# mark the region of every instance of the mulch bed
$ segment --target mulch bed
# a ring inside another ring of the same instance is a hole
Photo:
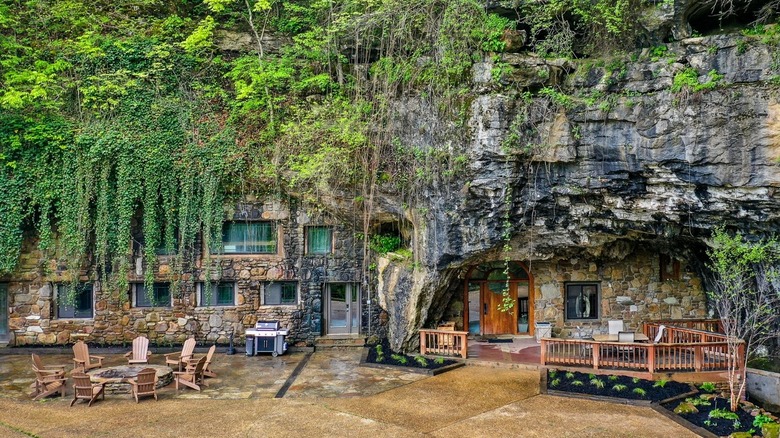
[[[548,370],[547,388],[551,390],[605,397],[611,397],[658,402],[683,395],[692,391],[691,385],[670,381],[662,385],[658,382],[648,380],[615,375],[597,375],[578,372],[570,372],[559,370]]]
[[[436,360],[420,356],[414,356],[395,352],[390,348],[389,344],[386,340],[379,344],[367,345],[367,353],[365,362],[371,364],[426,370],[437,370],[443,368],[462,364],[462,362],[450,359]],[[380,346],[379,350],[376,345]],[[381,351],[381,358],[379,352],[379,351]]]
[[[737,415],[738,420],[722,418],[710,418],[712,410],[730,411],[730,405],[728,399],[717,397],[707,401],[708,405],[697,405],[698,413],[679,414],[681,417],[695,425],[703,428],[718,436],[727,436],[734,432],[744,432],[752,430],[754,435],[761,435],[760,429],[753,426],[754,417],[748,412],[742,409],[738,409],[733,413]],[[671,411],[681,403],[679,401],[663,405]]]

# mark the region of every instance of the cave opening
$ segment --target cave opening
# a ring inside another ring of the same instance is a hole
[[[777,0],[757,0],[753,1],[723,0],[712,0],[695,4],[686,12],[687,20],[694,35],[712,35],[734,30],[738,30],[749,27],[773,9],[775,15],[778,4]],[[733,8],[729,14],[726,8],[733,4]]]

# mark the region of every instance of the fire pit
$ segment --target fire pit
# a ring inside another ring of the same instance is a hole
[[[135,378],[142,369],[151,368],[156,371],[157,382],[156,386],[158,389],[170,384],[173,380],[173,371],[170,367],[159,365],[124,365],[91,370],[87,373],[90,377],[91,383],[105,383],[105,391],[112,394],[125,393],[131,393],[129,382]]]

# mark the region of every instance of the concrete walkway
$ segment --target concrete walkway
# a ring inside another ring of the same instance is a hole
[[[177,394],[171,387],[160,390],[160,401],[143,400],[138,405],[126,394],[109,395],[89,408],[79,403],[72,408],[67,407],[73,394],[70,388],[65,399],[55,398],[33,403],[25,393],[32,378],[28,356],[0,356],[0,436],[82,437],[255,436],[413,437],[417,436],[464,437],[496,436],[657,437],[692,437],[697,435],[648,408],[539,395],[539,373],[535,371],[487,367],[464,367],[435,377],[358,367],[358,351],[315,352],[291,383],[292,370],[306,357],[302,352],[275,357],[218,356],[215,369],[219,375],[204,392],[187,390]],[[48,355],[42,357],[46,363],[66,363],[70,356]],[[273,398],[286,383],[290,383],[284,398]],[[121,363],[121,356],[108,357],[108,363]],[[160,358],[154,355],[151,362],[156,363]]]

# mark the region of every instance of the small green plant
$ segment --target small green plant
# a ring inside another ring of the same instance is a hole
[[[393,359],[397,362],[403,365],[406,365],[408,362],[408,358],[407,360],[406,356],[399,354],[392,354],[391,357]]]
[[[696,92],[703,90],[710,90],[715,88],[723,77],[723,75],[718,74],[716,70],[710,70],[707,74],[707,78],[706,82],[701,83],[696,69],[689,67],[678,73],[674,76],[673,83],[671,87],[671,91],[676,93],[685,90],[689,90]]]
[[[611,376],[608,376],[608,380],[613,381],[613,382],[618,380],[618,376],[613,375],[609,375]]]
[[[566,378],[569,379],[573,379],[575,376],[573,372],[566,372],[565,375]]]
[[[664,57],[668,51],[668,47],[665,45],[654,46],[650,51],[650,55],[651,61],[657,61]]]
[[[588,375],[588,378],[591,380],[598,378],[597,377],[596,375],[591,373],[591,374]]]
[[[590,380],[590,384],[600,389],[603,389],[605,386],[605,384],[603,380],[596,378],[594,378]]]
[[[637,384],[640,382],[640,379],[636,377],[635,377],[633,378],[632,379],[632,383]]]
[[[434,363],[439,365],[443,364],[445,359],[442,357],[438,357],[434,359]]]
[[[615,384],[612,388],[612,390],[617,392],[621,392],[627,389],[627,386],[622,384]]]
[[[653,386],[653,387],[664,388],[665,386],[668,382],[667,380],[662,379],[657,381],[656,381]]]
[[[703,391],[708,393],[712,393],[716,391],[716,386],[714,383],[710,382],[704,382],[698,386]]]
[[[764,414],[758,414],[754,419],[752,425],[755,427],[760,429],[763,425],[768,424],[774,423],[775,421],[770,417]]]
[[[571,97],[561,92],[549,87],[545,87],[539,90],[539,95],[549,97],[551,101],[560,107],[567,109],[573,108],[573,101]]]
[[[690,403],[694,406],[710,406],[711,402],[710,401],[706,399],[701,397],[696,397],[698,398],[686,398],[686,403]]]
[[[737,42],[736,47],[737,54],[744,54],[747,50],[748,45],[746,40],[742,39]]]
[[[646,392],[644,389],[640,388],[635,388],[631,391],[635,394],[639,395],[640,397],[644,397],[646,396]]]
[[[415,356],[414,360],[422,367],[426,367],[428,366],[428,362],[426,358],[424,356],[420,355],[416,356]]]
[[[559,378],[555,378],[550,382],[550,386],[555,387],[559,385],[560,384],[560,380]]]
[[[377,234],[372,236],[370,240],[369,247],[374,251],[379,254],[383,255],[396,250],[401,246],[401,239],[399,236],[387,235],[381,235]]]
[[[555,378],[558,372],[558,370],[554,369],[550,369],[548,372],[549,377],[554,378]]]
[[[571,383],[572,386],[583,386],[583,382],[578,380],[573,380]]]
[[[737,429],[741,427],[741,423],[739,420],[738,414],[727,409],[718,408],[720,409],[714,409],[709,413],[708,417],[711,419],[724,419],[729,420],[733,422],[733,428]]]
[[[704,421],[703,420],[703,425],[704,424],[711,427],[717,426],[717,423],[714,422],[709,419],[708,419]]]

